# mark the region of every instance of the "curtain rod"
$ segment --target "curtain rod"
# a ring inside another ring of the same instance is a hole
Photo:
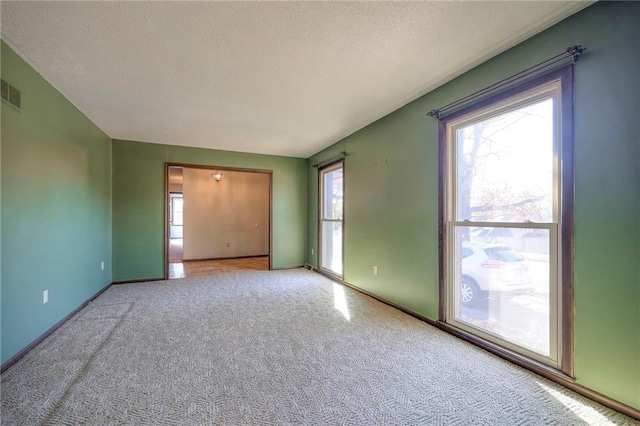
[[[318,163],[312,165],[315,168],[321,167],[328,164],[345,158],[347,154],[346,151],[341,151],[339,154],[333,157],[324,160]]]
[[[443,113],[454,108],[483,96],[490,92],[505,86],[534,73],[566,59],[571,58],[574,63],[578,61],[579,56],[583,54],[587,49],[579,45],[568,47],[564,52],[563,52],[544,61],[496,83],[451,103],[427,113],[427,116],[434,117],[438,120]]]

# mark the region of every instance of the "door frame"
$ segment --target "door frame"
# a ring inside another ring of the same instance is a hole
[[[196,169],[201,169],[215,171],[222,171],[252,173],[266,174],[269,178],[269,218],[268,237],[269,241],[268,266],[269,270],[273,270],[273,175],[273,170],[265,169],[257,169],[210,165],[183,163],[165,162],[164,193],[164,235],[163,239],[164,249],[164,257],[163,261],[164,267],[164,279],[168,281],[169,273],[169,245],[170,241],[169,200],[169,171],[170,167],[178,167]]]

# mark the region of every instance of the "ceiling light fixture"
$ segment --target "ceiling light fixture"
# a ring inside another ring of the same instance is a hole
[[[219,183],[220,181],[223,177],[223,173],[219,171],[215,171],[211,176],[217,182],[215,183]]]

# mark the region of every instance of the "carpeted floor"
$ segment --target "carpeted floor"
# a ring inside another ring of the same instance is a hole
[[[633,420],[506,362],[377,301],[336,284],[313,272],[301,269],[285,271],[228,273],[210,277],[184,279],[180,286],[172,282],[114,285],[2,375],[2,424],[131,424],[144,425],[247,424],[450,425],[530,425],[635,424]]]

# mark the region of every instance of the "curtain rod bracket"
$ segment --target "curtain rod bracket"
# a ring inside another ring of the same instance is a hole
[[[577,62],[579,58],[579,56],[583,54],[586,50],[586,48],[585,48],[580,45],[575,45],[577,46],[572,46],[568,48],[567,49],[567,53],[571,55],[573,59],[573,62]]]

